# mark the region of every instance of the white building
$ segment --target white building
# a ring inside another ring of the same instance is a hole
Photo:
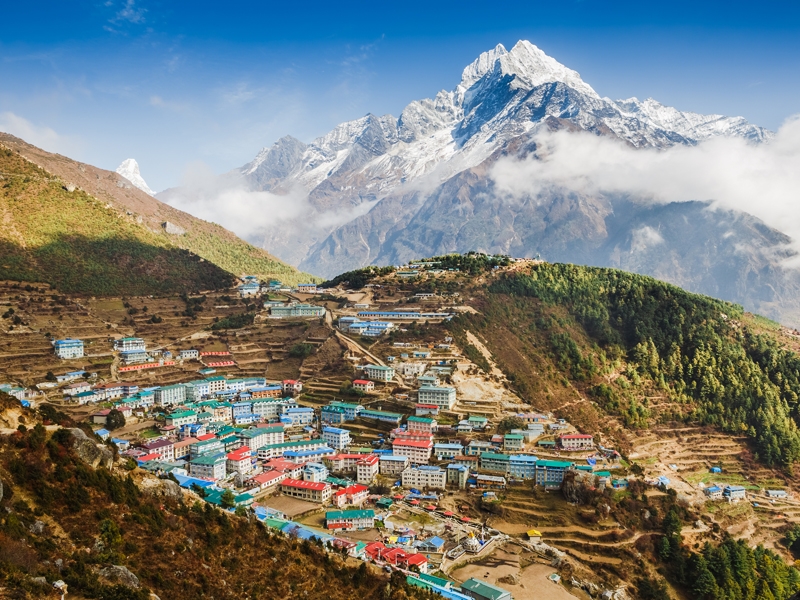
[[[272,426],[251,428],[240,432],[236,435],[242,440],[242,444],[255,451],[264,446],[284,443],[284,430],[282,426],[278,425]]]
[[[160,387],[154,391],[154,397],[155,403],[161,406],[169,406],[181,404],[186,401],[186,389],[184,385],[179,384]]]
[[[225,453],[215,454],[202,455],[190,461],[190,476],[214,481],[222,479],[226,476],[227,459]]]
[[[344,450],[351,442],[350,433],[348,430],[334,427],[325,427],[322,431],[322,438],[328,446],[337,450]]]
[[[126,337],[114,341],[114,350],[123,352],[138,351],[145,351],[146,347],[144,339],[135,337]]]
[[[456,403],[456,391],[454,387],[442,387],[424,386],[419,388],[418,393],[418,403],[438,406],[442,409],[451,410]]]
[[[69,359],[82,358],[84,355],[84,342],[81,340],[68,338],[61,340],[57,340],[53,343],[56,356],[62,359]]]
[[[421,466],[407,469],[401,474],[401,480],[403,487],[417,488],[446,489],[447,474],[445,470],[435,466]]]
[[[392,442],[393,454],[407,456],[413,465],[423,465],[428,463],[430,459],[434,443],[430,440],[420,440],[396,439]]]
[[[593,448],[593,436],[586,434],[567,434],[559,436],[559,440],[562,448],[566,450],[588,450]]]
[[[369,454],[356,463],[357,483],[364,485],[368,485],[372,483],[379,470],[380,457],[376,454]]]
[[[365,370],[367,378],[374,381],[389,382],[393,380],[395,376],[395,368],[376,365],[366,365]]]
[[[391,455],[380,455],[380,472],[382,475],[395,476],[400,474],[409,467],[410,463],[408,456],[402,455]]]

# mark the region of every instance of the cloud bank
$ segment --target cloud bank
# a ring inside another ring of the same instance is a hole
[[[27,142],[48,151],[68,154],[76,149],[72,140],[59,134],[50,127],[36,125],[21,116],[9,111],[0,112],[0,130],[18,137]]]
[[[297,237],[307,234],[317,234],[325,233],[365,213],[374,206],[375,202],[366,202],[349,210],[320,212],[316,211],[309,201],[305,190],[295,189],[286,194],[249,190],[246,182],[233,172],[218,177],[209,166],[201,162],[190,164],[184,174],[182,186],[165,192],[158,198],[177,208],[205,220],[217,223],[258,246],[266,238],[283,237],[275,234],[282,230],[285,235]]]
[[[755,145],[738,138],[714,138],[694,146],[677,146],[664,150],[633,148],[616,139],[587,133],[542,130],[535,137],[537,148],[535,155],[523,159],[503,158],[493,166],[490,175],[500,196],[510,199],[539,195],[555,188],[588,194],[626,194],[645,202],[667,203],[693,201],[710,201],[714,207],[743,211],[759,218],[768,225],[792,237],[795,249],[800,251],[800,114],[785,122],[770,143]],[[651,245],[658,242],[651,232],[640,232],[642,244]]]

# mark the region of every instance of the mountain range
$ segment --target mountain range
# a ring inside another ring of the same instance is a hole
[[[472,250],[620,268],[658,277],[688,289],[741,303],[748,309],[785,321],[800,321],[800,276],[783,267],[783,260],[793,255],[790,238],[747,213],[724,209],[708,210],[711,202],[699,198],[692,202],[655,203],[628,194],[584,193],[556,186],[534,190],[511,202],[504,201],[491,174],[500,160],[538,158],[538,137],[544,132],[586,132],[625,143],[628,148],[665,150],[677,146],[693,146],[716,137],[739,138],[753,144],[768,143],[774,134],[741,118],[683,112],[650,99],[613,100],[602,97],[578,75],[529,42],[520,40],[510,51],[499,44],[466,67],[456,88],[409,104],[398,117],[369,115],[342,124],[309,144],[288,136],[261,150],[251,162],[219,178],[225,184],[278,198],[286,207],[296,207],[292,217],[276,217],[279,227],[266,227],[247,238],[284,260],[323,277],[371,264],[402,264],[417,257]],[[159,199],[178,203],[192,192],[178,187],[158,194]]]

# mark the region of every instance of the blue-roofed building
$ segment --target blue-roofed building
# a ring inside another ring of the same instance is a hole
[[[338,450],[343,450],[351,443],[350,432],[345,429],[334,427],[324,427],[322,431],[322,438],[328,446]]]
[[[287,451],[283,452],[283,458],[299,464],[303,464],[309,462],[318,462],[328,456],[332,456],[337,453],[335,450],[329,447],[322,447],[313,450]]]
[[[101,439],[105,440],[109,439],[110,435],[110,431],[106,429],[102,428],[100,429],[95,431],[95,434],[101,438]]]
[[[509,462],[508,473],[510,477],[522,479],[535,479],[535,471],[538,458],[532,455],[517,455],[513,454],[509,456]]]
[[[730,502],[736,502],[746,498],[746,490],[743,486],[733,485],[729,485],[724,488],[723,493],[723,497]]]
[[[459,443],[435,443],[433,452],[438,460],[452,459],[456,456],[461,454],[463,450],[463,446]]]
[[[314,412],[313,408],[307,407],[298,407],[285,410],[280,421],[285,422],[284,418],[288,419],[287,425],[297,427],[301,427],[313,423],[314,419]]]
[[[713,485],[715,486],[709,486],[704,489],[704,493],[708,499],[714,500],[722,498],[723,494],[723,490],[719,486]]]
[[[417,542],[416,547],[418,551],[423,552],[442,552],[445,544],[445,540],[437,536],[435,536],[425,540]]]
[[[67,339],[57,340],[53,344],[56,356],[62,359],[69,359],[82,358],[84,355],[84,342],[78,339],[66,338]]]
[[[469,470],[467,466],[462,464],[452,463],[446,467],[447,477],[447,483],[456,486],[460,489],[465,489],[469,474]]]

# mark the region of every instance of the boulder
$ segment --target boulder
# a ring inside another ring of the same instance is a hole
[[[140,484],[141,491],[152,496],[176,501],[179,502],[183,500],[183,492],[179,485],[174,481],[170,479],[164,479],[144,478]]]
[[[124,566],[118,565],[111,565],[100,570],[99,575],[109,581],[129,587],[134,588],[139,588],[139,578],[135,575]]]
[[[519,577],[515,574],[507,574],[496,581],[501,584],[519,585],[520,581]]]
[[[178,225],[172,223],[168,221],[162,222],[162,227],[167,234],[178,235],[182,235],[186,233],[185,229],[184,229]]]
[[[45,528],[45,523],[37,519],[29,528],[30,532],[38,535],[43,533]]]
[[[112,467],[114,458],[111,450],[104,445],[92,441],[82,429],[74,428],[70,430],[73,440],[73,446],[76,452],[81,459],[94,468],[102,465],[108,469]]]

